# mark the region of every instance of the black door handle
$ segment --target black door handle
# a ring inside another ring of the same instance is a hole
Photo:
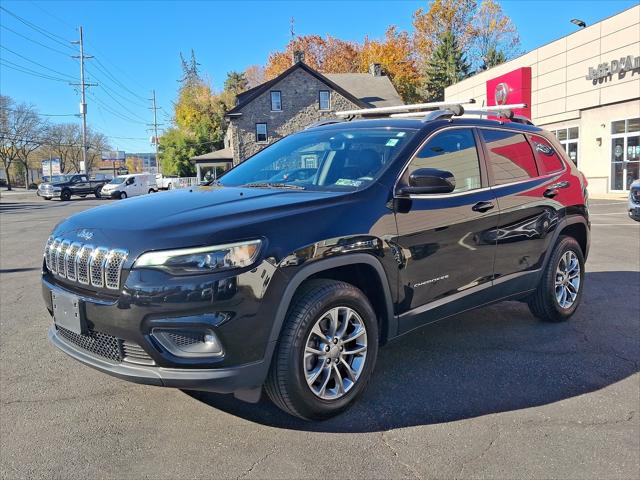
[[[493,202],[491,202],[481,201],[472,206],[472,210],[478,212],[485,212],[494,208],[495,206]]]

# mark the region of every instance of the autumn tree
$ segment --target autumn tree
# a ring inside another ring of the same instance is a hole
[[[475,0],[432,0],[426,10],[420,8],[413,13],[413,23],[414,29],[413,40],[418,63],[423,69],[438,45],[440,39],[445,32],[451,32],[461,50],[467,53],[470,65],[476,70],[489,62],[487,62],[490,51],[501,52],[507,60],[519,53],[519,39],[517,31],[510,18],[506,16],[498,3],[494,0],[483,0],[479,3]],[[493,61],[499,58],[494,56]]]
[[[439,41],[426,66],[424,72],[424,95],[428,101],[440,101],[444,100],[444,89],[449,86],[465,78],[469,73],[470,68],[453,32],[447,31],[440,36]]]
[[[173,127],[166,132],[159,140],[160,159],[164,172],[168,174],[191,175],[195,174],[193,165],[190,161],[191,157],[222,148],[226,125],[223,117],[227,111],[234,106],[236,93],[232,91],[214,92],[210,85],[201,77],[195,57],[192,51],[191,61],[186,61],[181,54],[183,73],[177,99],[174,105]],[[245,88],[246,84],[241,73],[232,72],[231,81],[226,85],[233,90]]]
[[[520,53],[520,42],[516,27],[508,16],[504,14],[500,5],[494,0],[483,0],[474,18],[472,40],[469,50],[472,57],[476,58],[476,64],[480,65],[485,68],[490,68],[511,58]]]
[[[247,88],[253,88],[265,82],[266,81],[265,74],[265,70],[263,66],[257,65],[251,65],[246,68],[244,74],[247,81]]]
[[[314,69],[321,71],[321,67],[324,57],[325,41],[320,35],[307,35],[305,36],[299,36],[291,40],[282,52],[274,52],[269,55],[265,69],[265,78],[268,80],[276,77],[293,65],[293,52],[300,51],[304,52],[304,63]]]
[[[371,63],[380,63],[386,73],[405,102],[410,103],[419,100],[419,89],[421,82],[419,71],[413,56],[411,40],[407,32],[398,32],[394,25],[387,29],[383,40],[373,40],[365,38],[360,57],[360,71],[367,72]]]

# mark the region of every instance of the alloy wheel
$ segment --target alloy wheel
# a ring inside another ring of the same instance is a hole
[[[312,392],[318,397],[324,400],[335,400],[342,397],[354,387],[365,367],[367,348],[367,333],[364,321],[356,311],[349,307],[340,306],[332,308],[319,317],[308,336],[305,344],[304,359],[304,372],[307,384]]]
[[[560,307],[566,309],[570,308],[574,303],[578,295],[581,282],[581,270],[580,263],[576,254],[572,251],[568,250],[561,256],[556,270],[555,281],[555,293],[556,299]]]

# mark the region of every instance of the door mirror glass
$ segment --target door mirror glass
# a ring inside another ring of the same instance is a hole
[[[408,181],[408,185],[400,188],[400,194],[425,194],[450,193],[454,191],[456,183],[454,176],[451,172],[434,168],[421,168],[413,171],[409,176]]]

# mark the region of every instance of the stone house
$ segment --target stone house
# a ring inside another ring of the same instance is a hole
[[[299,131],[320,120],[334,117],[336,111],[361,108],[402,105],[402,100],[390,80],[383,72],[379,64],[373,64],[368,73],[322,74],[306,65],[299,56],[298,61],[277,77],[238,95],[236,106],[225,115],[229,124],[223,149],[193,158],[199,178],[206,167],[229,167],[237,164],[284,136]]]

